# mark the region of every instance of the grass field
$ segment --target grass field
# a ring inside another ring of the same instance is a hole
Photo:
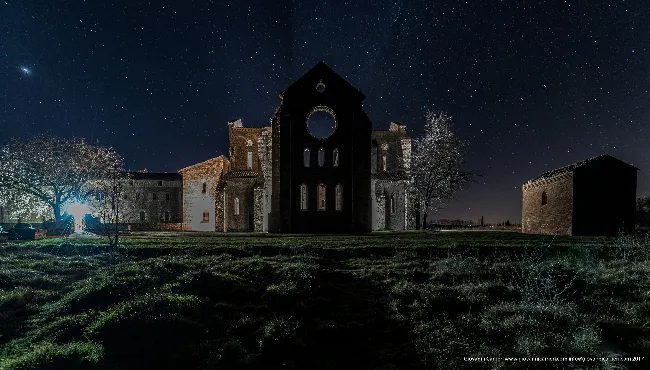
[[[650,368],[650,244],[647,238],[588,238],[535,236],[504,232],[446,233],[406,232],[350,236],[207,235],[203,234],[141,233],[123,240],[114,274],[111,270],[103,239],[49,239],[0,247],[0,369],[292,369],[621,368]],[[563,356],[607,357],[610,361],[538,363],[506,361],[506,357]],[[500,357],[494,362],[467,361],[466,357]],[[639,362],[614,361],[625,357],[641,357]]]

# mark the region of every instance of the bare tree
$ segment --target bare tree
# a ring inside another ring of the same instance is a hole
[[[411,190],[416,200],[416,212],[423,215],[422,219],[422,227],[426,227],[427,215],[429,211],[436,211],[442,208],[445,202],[452,198],[456,191],[460,190],[465,183],[472,181],[479,174],[471,172],[462,171],[460,168],[464,162],[465,150],[467,144],[459,139],[452,130],[452,119],[446,112],[429,110],[426,114],[426,120],[423,134],[419,137],[415,138],[413,147],[411,173]]]
[[[129,180],[130,176],[128,172],[123,171],[121,166],[112,169],[105,174],[104,178],[90,182],[88,192],[94,195],[94,201],[90,202],[93,209],[93,213],[100,218],[99,231],[108,239],[108,250],[110,258],[110,263],[113,274],[115,273],[116,257],[119,245],[120,233],[120,226],[125,220],[129,218],[133,207],[128,207],[125,203],[124,196],[126,193],[126,185]]]
[[[0,193],[0,197],[10,194],[23,194],[36,198],[51,207],[56,221],[61,221],[63,216],[63,208],[66,203],[85,200],[88,195],[86,184],[91,180],[103,178],[121,164],[121,158],[112,148],[90,145],[82,139],[71,139],[49,136],[38,136],[27,140],[15,138],[0,150],[0,189],[5,190]]]

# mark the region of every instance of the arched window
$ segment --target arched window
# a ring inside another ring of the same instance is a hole
[[[152,200],[157,200],[157,193],[153,192],[155,193],[152,193]]]
[[[390,199],[390,206],[391,214],[394,214],[395,212],[395,201],[394,196],[395,195],[391,194]]]
[[[541,201],[541,205],[546,205],[548,200],[547,199],[547,195],[546,191],[544,191],[542,192]]]
[[[335,148],[333,151],[333,167],[338,167],[339,165],[339,152],[338,148]]]
[[[309,167],[310,165],[310,152],[309,148],[305,148],[304,151],[304,156],[303,160],[304,164],[304,167]]]
[[[170,193],[166,193],[166,201],[170,201]]]
[[[239,198],[235,198],[234,203],[234,213],[235,215],[239,215],[240,213],[240,203]]]
[[[140,210],[140,222],[145,222],[146,220],[146,213],[143,209],[141,212]]]
[[[308,208],[307,209],[308,200],[307,202],[308,196],[308,189],[306,184],[301,184],[301,192],[300,190],[301,198],[301,209],[302,211],[306,211]]]
[[[325,185],[321,183],[318,187],[318,210],[321,211],[325,211],[326,209],[326,187]]]
[[[341,184],[337,184],[335,188],[335,210],[338,211],[342,211],[342,186]]]
[[[323,167],[325,162],[325,152],[323,148],[320,148],[318,152],[318,163],[320,167]]]
[[[169,222],[171,218],[170,216],[170,212],[169,211],[165,211],[164,217],[164,221],[167,222]]]
[[[205,182],[203,182],[202,187],[202,194],[206,194],[207,192],[207,183]]]
[[[202,223],[208,223],[210,219],[210,214],[208,210],[204,210],[202,219]]]
[[[247,161],[247,168],[250,170],[252,170],[253,164],[253,159],[252,152],[248,152]]]
[[[386,155],[383,155],[382,158],[382,170],[385,171],[387,170],[387,159]]]

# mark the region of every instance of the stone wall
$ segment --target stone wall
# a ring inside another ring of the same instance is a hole
[[[220,184],[223,174],[227,171],[228,161],[224,156],[220,156],[180,170],[183,176],[183,217],[184,229],[196,231],[208,231],[223,230],[223,216],[220,216],[220,207],[218,207],[220,195],[219,190]],[[207,220],[204,220],[204,212],[207,212],[208,216]],[[206,192],[203,194],[203,184],[206,184]]]
[[[248,153],[252,153],[252,170],[258,171],[260,169],[259,140],[263,128],[255,128],[237,127],[231,122],[229,125],[229,149],[230,155],[229,159],[231,164],[231,170],[236,171],[241,171],[248,170]]]
[[[373,196],[373,230],[404,230],[408,229],[408,220],[409,216],[408,209],[408,201],[406,189],[406,181],[394,181],[372,180]],[[394,201],[394,212],[391,212],[390,204],[391,194]]]
[[[573,173],[566,173],[561,175],[538,181],[530,184],[523,185],[522,214],[522,233],[558,235],[572,235],[573,201]],[[546,204],[542,205],[542,193],[546,191]]]
[[[254,223],[255,201],[255,196],[254,191],[256,180],[255,178],[226,178],[224,211],[225,217],[225,231],[236,231],[240,232],[249,231],[253,231],[255,227]],[[239,215],[235,214],[235,199],[239,199]]]

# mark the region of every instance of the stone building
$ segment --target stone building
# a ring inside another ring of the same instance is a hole
[[[389,130],[373,132],[371,123],[362,108],[364,95],[323,63],[319,63],[280,94],[281,102],[275,113],[271,127],[245,127],[241,119],[228,122],[229,142],[229,158],[215,159],[183,169],[184,224],[188,230],[246,231],[294,233],[318,233],[366,232],[383,229],[401,230],[413,228],[412,208],[406,192],[410,161],[411,141],[404,125],[391,121]],[[213,204],[216,210],[214,219],[209,215]]]
[[[180,224],[183,218],[182,191],[183,187],[182,176],[177,173],[128,172],[121,182],[120,198],[118,204],[121,223],[133,224],[142,229],[149,229],[161,224]],[[95,183],[89,185],[95,188],[93,195],[87,199],[90,212],[93,216],[102,218],[102,216],[112,214],[106,207],[112,207],[112,202],[103,200],[109,194],[104,194],[104,189],[110,190],[110,185],[106,184]],[[114,220],[101,219],[102,222],[114,222]]]
[[[569,235],[615,235],[622,230],[629,232],[634,232],[637,173],[637,168],[608,155],[602,155],[545,173],[523,185],[522,233]]]
[[[372,220],[373,230],[398,230],[413,229],[415,225],[412,203],[408,195],[408,186],[411,156],[411,140],[407,133],[404,125],[397,122],[391,122],[388,131],[372,131],[371,154],[371,166],[372,180],[371,184],[372,206]]]
[[[184,168],[179,171],[182,176],[183,206],[183,216],[182,221],[184,230],[199,231],[222,231],[224,226],[223,219],[223,207],[219,205],[222,198],[220,191],[220,187],[223,180],[224,173],[227,173],[230,163],[224,156],[219,156],[191,166]]]

